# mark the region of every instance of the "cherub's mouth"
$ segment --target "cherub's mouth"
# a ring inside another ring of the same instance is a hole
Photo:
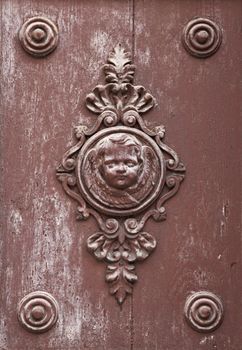
[[[124,176],[118,176],[116,179],[116,180],[121,181],[122,181],[126,180],[126,177]]]

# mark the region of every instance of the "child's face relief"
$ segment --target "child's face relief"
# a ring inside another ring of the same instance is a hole
[[[114,188],[119,189],[126,189],[136,184],[138,180],[139,175],[139,171],[140,165],[134,147],[130,146],[115,146],[107,148],[103,157],[102,170],[102,174],[104,179],[108,185]]]

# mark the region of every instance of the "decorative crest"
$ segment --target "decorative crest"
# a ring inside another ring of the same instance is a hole
[[[146,125],[141,115],[151,109],[155,104],[154,98],[143,86],[133,85],[133,80],[135,68],[131,61],[131,55],[125,51],[119,44],[110,55],[104,68],[106,84],[96,86],[92,92],[86,96],[86,105],[89,110],[98,115],[97,120],[91,128],[82,125],[75,128],[77,143],[64,154],[61,165],[57,168],[57,176],[67,194],[78,202],[78,219],[85,220],[91,215],[97,220],[99,231],[91,235],[87,240],[88,250],[99,260],[107,263],[106,280],[110,287],[110,293],[115,296],[119,304],[123,303],[127,295],[132,293],[133,285],[137,280],[135,269],[135,263],[146,259],[156,247],[156,240],[150,233],[143,231],[146,222],[150,217],[159,222],[167,217],[163,204],[178,191],[180,184],[184,177],[185,168],[174,151],[163,142],[165,131],[164,126],[158,126],[151,130]]]

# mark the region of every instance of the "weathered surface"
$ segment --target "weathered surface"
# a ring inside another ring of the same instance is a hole
[[[2,82],[3,119],[2,124],[2,158],[3,212],[2,216],[3,234],[3,243],[2,254],[3,262],[1,287],[2,299],[0,348],[6,350],[56,349],[60,350],[79,349],[127,349],[130,345],[130,309],[129,304],[121,311],[107,293],[105,284],[103,267],[89,255],[85,243],[90,231],[96,229],[96,224],[88,222],[81,225],[75,219],[75,204],[70,201],[63,192],[60,183],[56,180],[55,170],[65,149],[73,143],[74,136],[72,132],[73,126],[80,123],[91,125],[96,117],[86,110],[84,103],[86,95],[100,79],[100,68],[114,45],[122,41],[131,48],[132,30],[132,7],[129,2],[105,1],[96,2],[92,1],[57,1],[8,1],[2,2],[2,53],[3,57]],[[49,292],[55,297],[60,306],[59,320],[54,328],[40,336],[26,332],[17,322],[17,304],[26,294],[37,290]],[[22,49],[18,37],[18,32],[25,20],[36,15],[44,15],[58,25],[60,40],[57,49],[45,58],[35,59]]]
[[[91,216],[96,219],[99,230],[88,237],[87,246],[90,252],[99,260],[107,263],[106,280],[109,284],[111,294],[115,296],[119,304],[123,303],[128,294],[132,294],[134,284],[138,279],[135,269],[136,262],[146,260],[156,246],[156,241],[152,234],[144,231],[146,223],[150,218],[160,223],[166,219],[165,203],[177,193],[181,183],[184,179],[185,168],[175,151],[164,143],[165,127],[159,125],[152,129],[147,128],[143,119],[143,115],[155,106],[155,100],[142,85],[133,86],[133,76],[136,68],[132,63],[130,54],[119,43],[109,55],[108,62],[104,67],[107,84],[96,86],[91,93],[87,95],[86,102],[88,109],[97,114],[97,120],[91,128],[81,125],[75,127],[77,141],[70,149],[66,151],[57,170],[57,178],[61,181],[64,191],[77,202],[77,220],[86,220]]]
[[[200,350],[240,350],[241,346],[241,244],[240,208],[241,198],[241,133],[239,88],[241,48],[240,25],[241,1],[163,0],[126,1],[104,0],[100,1],[78,0],[25,1],[7,0],[1,2],[2,14],[1,34],[2,44],[1,192],[1,299],[0,350],[78,350],[82,349],[111,350]],[[149,222],[146,227],[158,241],[156,252],[138,270],[141,279],[131,299],[126,301],[121,310],[107,293],[102,265],[92,258],[87,251],[85,243],[87,238],[97,227],[94,220],[80,223],[75,220],[75,204],[67,198],[55,176],[55,169],[64,151],[73,144],[72,128],[78,123],[92,125],[95,118],[84,106],[86,94],[101,81],[100,68],[108,54],[119,41],[132,52],[137,69],[135,82],[146,86],[159,103],[146,119],[149,127],[165,123],[167,132],[166,141],[179,152],[187,168],[187,177],[183,185],[182,192],[167,205],[168,219],[159,225]],[[38,290],[47,292],[54,296],[60,306],[58,322],[50,331],[39,335],[29,333],[19,325],[17,318],[17,304],[25,295]],[[223,323],[213,334],[200,334],[191,329],[184,319],[185,301],[192,291],[211,291],[221,298],[225,310]],[[180,40],[184,26],[195,16],[211,18],[222,27],[223,40],[218,52],[206,59],[197,59],[186,52]],[[57,49],[45,58],[34,58],[23,50],[18,38],[18,32],[25,20],[35,16],[45,16],[57,24],[60,36]]]
[[[186,165],[187,173],[181,193],[167,204],[168,219],[158,228],[154,226],[153,231],[159,247],[149,259],[149,264],[142,265],[142,288],[136,290],[134,297],[134,349],[190,350],[201,349],[238,350],[241,346],[241,284],[239,280],[241,272],[241,127],[240,107],[241,99],[239,92],[241,49],[237,46],[240,41],[241,15],[242,1],[148,1],[137,2],[135,8],[135,64],[139,67],[136,80],[144,82],[159,102],[157,109],[153,112],[153,121],[149,116],[149,122],[155,124],[157,120],[166,125],[167,142],[176,147]],[[204,335],[193,331],[184,321],[183,311],[186,299],[191,291],[209,290],[219,296],[223,302],[225,313],[223,324],[213,333]],[[206,59],[198,59],[187,53],[179,39],[185,26],[195,16],[213,18],[223,29],[223,41],[218,51],[212,56]],[[155,274],[156,284],[151,284]],[[154,276],[149,275],[152,269]],[[149,71],[154,66],[153,73]]]

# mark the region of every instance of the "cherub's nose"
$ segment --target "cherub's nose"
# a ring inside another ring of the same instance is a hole
[[[117,170],[118,173],[122,173],[126,172],[126,168],[124,163],[119,163]]]

